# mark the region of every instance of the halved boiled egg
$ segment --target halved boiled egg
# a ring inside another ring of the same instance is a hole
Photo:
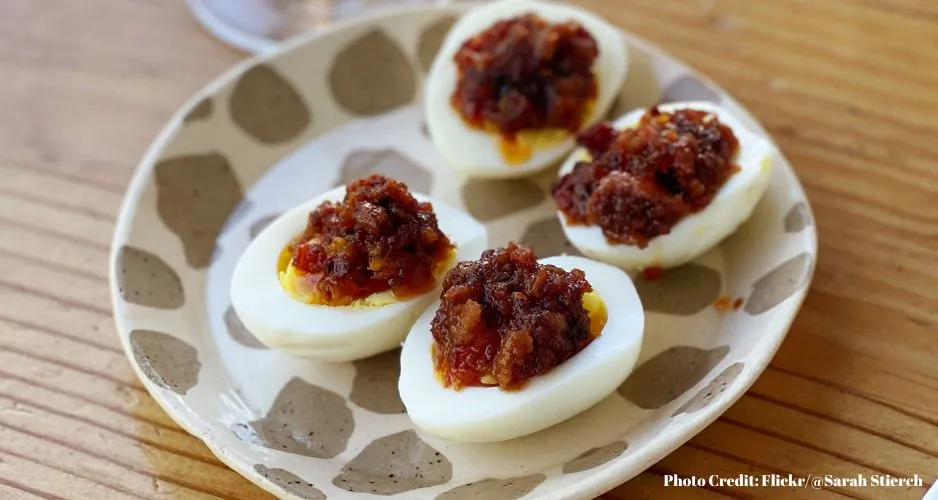
[[[569,273],[580,269],[593,290],[582,294],[582,307],[589,319],[558,313],[556,306],[563,303],[573,311],[578,304],[565,304],[570,295],[555,300],[543,295],[532,299],[533,288],[559,286],[557,273],[546,273],[527,282],[527,291],[505,287],[503,270],[492,275],[482,284],[470,276],[458,286],[448,287],[454,274],[464,273],[464,263],[454,268],[444,285],[442,300],[429,308],[415,324],[405,342],[401,357],[400,395],[410,418],[422,430],[448,440],[464,442],[495,442],[524,436],[564,421],[591,407],[615,391],[631,372],[638,358],[643,338],[644,320],[642,305],[629,276],[618,268],[581,257],[559,256],[539,260],[540,265],[555,266]],[[482,350],[478,336],[494,335],[493,331],[472,326],[483,320],[489,328],[498,321],[497,314],[516,314],[502,321],[508,327],[492,340],[492,346]],[[481,305],[473,301],[463,301],[460,307],[443,314],[441,308],[447,299],[458,303],[475,286],[485,287],[487,297]],[[558,346],[568,345],[572,338],[586,339],[585,347],[557,364]],[[445,346],[434,339],[441,327],[455,328]],[[490,371],[479,378],[467,366],[490,366]],[[523,310],[538,316],[536,321],[516,316]],[[510,377],[523,373],[533,375],[520,383]],[[536,305],[518,305],[525,300],[534,300]],[[455,378],[469,383],[462,386]]]
[[[453,247],[443,249],[447,254],[435,263],[429,289],[421,293],[401,298],[371,276],[379,276],[379,269],[394,265],[376,258],[380,250],[365,247],[368,269],[350,269],[354,252],[345,260],[329,258],[328,251],[342,252],[349,243],[346,236],[330,237],[325,247],[301,240],[310,223],[311,213],[324,206],[324,202],[339,203],[346,199],[347,187],[340,187],[321,195],[290,210],[274,221],[256,237],[241,257],[234,271],[230,293],[233,307],[247,329],[266,345],[299,356],[328,361],[346,361],[363,358],[398,347],[421,312],[438,296],[440,280],[447,270],[460,260],[472,258],[488,246],[485,227],[460,211],[423,195],[412,193],[417,203],[430,202],[439,229]],[[374,231],[374,241],[390,244],[409,235],[397,233],[387,217],[397,217],[383,202],[364,202],[355,208],[356,227],[364,222],[367,231]],[[304,261],[317,261],[323,269],[317,273],[309,273],[303,270],[315,264],[297,261],[301,256]],[[294,250],[297,245],[311,244],[306,255]],[[412,252],[410,241],[400,251]],[[319,286],[324,279],[330,280],[331,287]],[[335,214],[324,213],[325,219]]]
[[[603,117],[622,87],[628,66],[628,54],[622,35],[616,28],[597,16],[578,7],[527,0],[500,0],[477,7],[467,13],[452,27],[437,55],[427,77],[424,104],[428,129],[435,147],[455,169],[476,177],[513,177],[529,175],[555,163],[572,149],[576,132]]]
[[[708,123],[715,119],[730,129],[738,142],[738,148],[730,160],[734,170],[703,207],[696,206],[664,232],[641,243],[615,241],[600,224],[572,223],[562,209],[557,213],[567,238],[584,255],[630,270],[654,267],[674,267],[693,260],[718,244],[749,218],[769,185],[772,168],[771,159],[774,149],[770,141],[753,131],[725,109],[708,102],[679,102],[658,106],[659,119],[666,120],[667,114],[685,110],[706,112],[703,122]],[[618,216],[620,225],[650,225],[659,223],[653,219],[658,215],[667,218],[671,210],[688,210],[679,196],[638,198],[638,204],[612,188],[606,202],[595,199],[601,180],[588,187],[577,187],[584,198],[588,194],[590,200],[581,203],[606,203],[606,207],[618,206],[619,214],[602,214],[592,216],[615,225]],[[559,171],[561,185],[579,162],[594,160],[584,147],[573,153]],[[647,110],[637,109],[622,116],[614,124],[618,131],[636,126]],[[639,169],[627,154],[620,154],[619,162],[628,165],[625,172],[616,174],[619,180],[630,180],[631,172]],[[685,130],[666,138],[679,145],[686,138],[679,135],[693,128],[684,123]],[[670,185],[661,184],[651,189],[674,194]],[[688,177],[681,182],[696,182],[692,173],[681,172]],[[674,177],[667,174],[664,183],[672,182]],[[649,217],[649,221],[635,222],[636,218]],[[662,153],[658,158],[665,157],[672,153]],[[634,180],[636,184],[651,181]],[[663,131],[662,136],[675,132]],[[713,130],[697,134],[712,134]]]

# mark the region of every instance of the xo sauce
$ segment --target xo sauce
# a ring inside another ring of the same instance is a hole
[[[454,246],[440,229],[430,203],[417,201],[402,182],[379,175],[371,175],[348,184],[344,199],[337,203],[323,202],[309,214],[305,231],[285,249],[278,264],[281,273],[289,264],[297,274],[312,303],[333,306],[344,306],[378,293],[390,291],[396,299],[402,299],[426,293],[436,286],[438,271],[451,258]]]
[[[566,271],[556,266],[540,264],[531,248],[511,243],[505,248],[486,250],[478,261],[461,262],[444,277],[440,306],[431,323],[433,364],[436,376],[443,386],[456,390],[474,386],[497,386],[503,390],[518,390],[532,377],[547,373],[587,347],[600,333],[605,323],[605,310],[580,269]]]
[[[577,133],[597,95],[597,80],[591,68],[599,53],[597,42],[583,26],[576,22],[550,23],[536,14],[529,13],[498,22],[464,42],[453,58],[457,71],[457,82],[450,103],[470,127],[494,132],[499,135],[503,155],[509,160],[524,161],[530,154],[518,140],[520,134],[526,131],[559,131]]]
[[[634,245],[644,249],[651,239],[668,233],[683,217],[705,209],[719,190],[739,168],[732,161],[739,149],[739,143],[732,130],[710,112],[690,109],[663,112],[654,107],[644,114],[638,124],[631,128],[617,130],[608,122],[600,122],[577,136],[577,143],[589,152],[591,160],[579,162],[553,186],[553,196],[570,225],[599,225],[609,243]]]

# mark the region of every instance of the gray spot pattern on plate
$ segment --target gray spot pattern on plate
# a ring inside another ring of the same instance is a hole
[[[565,474],[580,472],[592,469],[604,464],[614,459],[619,456],[627,449],[628,445],[625,441],[616,441],[605,446],[590,449],[580,455],[563,466],[562,471]]]
[[[746,301],[744,311],[751,315],[757,315],[768,311],[793,295],[807,283],[812,262],[812,256],[806,252],[804,252],[784,262],[760,278],[754,283],[752,293]]]
[[[462,200],[469,213],[479,221],[488,222],[538,205],[545,199],[546,193],[535,183],[527,179],[498,180],[478,179],[470,179],[462,186]]]
[[[521,239],[521,244],[527,245],[533,248],[539,257],[546,257],[567,254],[565,255],[581,256],[582,254],[568,241],[558,218],[554,216],[535,222],[526,229]]]
[[[165,333],[149,330],[132,330],[129,335],[130,344],[133,357],[137,364],[148,380],[162,388],[183,395],[197,384],[201,366],[196,349],[184,341]]]
[[[249,230],[249,235],[252,240],[256,238],[268,225],[278,218],[281,214],[278,213],[264,216],[258,219],[250,225]]]
[[[784,228],[787,233],[796,233],[801,231],[811,225],[812,221],[806,203],[802,201],[795,204],[788,212],[784,220]]]
[[[650,57],[646,52],[632,49],[629,53],[629,66],[626,79],[623,87],[607,115],[609,119],[614,120],[634,109],[650,107],[657,103],[661,92],[656,73],[652,65]]]
[[[246,71],[234,86],[229,101],[229,112],[234,123],[247,134],[262,143],[272,145],[287,142],[296,138],[309,127],[312,121],[312,114],[308,105],[294,87],[273,68],[266,64],[257,64]]]
[[[293,378],[280,392],[265,417],[248,423],[239,423],[232,426],[233,432],[245,442],[285,452],[316,458],[333,458],[345,450],[354,428],[353,413],[341,396],[331,391],[309,383],[299,378]]]
[[[417,88],[416,75],[407,57],[394,40],[378,29],[374,29],[353,41],[336,56],[328,75],[330,87],[333,96],[340,105],[350,113],[365,116],[381,114],[411,103],[416,96]]]
[[[525,496],[546,480],[546,475],[539,473],[519,477],[512,477],[504,479],[489,478],[456,487],[437,496],[435,500],[515,500]]]
[[[356,373],[349,399],[356,404],[370,411],[383,414],[394,414],[405,413],[405,409],[398,390],[398,380],[400,376],[400,351],[399,349],[354,362]]]
[[[323,492],[296,475],[286,470],[279,468],[269,468],[260,464],[254,466],[255,471],[263,476],[286,491],[305,500],[325,500],[326,496]]]
[[[216,239],[229,216],[242,198],[242,191],[239,181],[235,176],[226,157],[216,153],[181,156],[162,160],[154,168],[158,195],[157,208],[160,217],[170,230],[178,235],[183,245],[187,263],[197,269],[206,267],[211,261]]]
[[[663,92],[659,102],[664,103],[686,101],[707,101],[716,103],[720,102],[720,97],[718,93],[700,80],[689,74],[684,74],[668,86]]]
[[[619,394],[643,409],[658,409],[679,397],[703,379],[730,351],[730,346],[723,346],[708,350],[687,346],[676,346],[668,349],[639,365],[618,389]]]
[[[244,346],[256,349],[270,349],[258,340],[244,325],[233,308],[229,306],[224,315],[224,322],[229,334],[235,341]]]
[[[736,362],[725,369],[693,397],[680,407],[672,416],[676,416],[682,413],[693,413],[709,405],[732,384],[742,371],[744,363],[740,362]]]
[[[177,273],[157,255],[135,247],[125,246],[120,248],[116,263],[118,288],[122,298],[129,303],[160,309],[175,309],[181,307],[185,302],[185,293],[180,279]]]
[[[432,183],[432,174],[400,153],[392,149],[382,149],[380,150],[360,150],[354,151],[347,156],[342,167],[337,185],[346,185],[352,181],[366,176],[370,174],[381,174],[395,179],[405,183],[411,191],[429,194]]]
[[[721,289],[721,276],[719,272],[710,268],[695,264],[689,264],[675,268],[665,270],[660,278],[648,280],[641,276],[637,277],[634,284],[643,304],[644,311],[678,315],[693,315],[711,305],[719,296]]]
[[[204,120],[210,118],[214,109],[214,102],[211,97],[206,97],[199,101],[186,115],[183,120],[186,123],[194,121]]]
[[[333,484],[346,491],[368,493],[380,495],[393,495],[412,490],[448,483],[452,477],[452,464],[444,455],[420,439],[412,429],[379,438],[368,444],[359,455],[345,465],[340,474],[333,479]]]
[[[418,61],[424,71],[429,71],[435,57],[443,43],[447,34],[455,23],[457,18],[453,16],[446,16],[436,21],[421,32],[418,42],[417,53]]]

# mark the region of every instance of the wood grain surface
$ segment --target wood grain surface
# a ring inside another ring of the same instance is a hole
[[[920,499],[938,471],[938,185],[938,3],[932,0],[582,0],[583,4],[625,28],[655,42],[728,88],[766,125],[797,170],[813,204],[821,236],[817,274],[801,315],[769,368],[748,393],[718,421],[648,471],[606,495],[610,498]],[[201,32],[182,1],[108,0],[62,1],[4,0],[0,26],[0,499],[111,498],[254,499],[270,497],[219,462],[204,445],[178,428],[144,391],[120,349],[109,307],[106,264],[109,241],[123,191],[144,149],[171,114],[194,91],[243,56]],[[729,475],[773,473],[841,476],[884,474],[924,477],[924,488],[664,488],[664,475]]]

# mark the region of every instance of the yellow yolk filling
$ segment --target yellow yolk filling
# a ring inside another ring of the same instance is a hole
[[[537,149],[545,149],[554,145],[569,137],[570,133],[564,129],[544,129],[546,130],[528,131],[522,131],[516,136],[514,141],[507,140],[503,137],[499,136],[498,141],[499,150],[506,163],[510,165],[519,165],[529,160],[533,156],[533,152]]]
[[[604,302],[600,296],[595,292],[589,292],[584,294],[582,301],[584,309],[586,310],[590,319],[590,333],[594,338],[600,335],[608,319],[608,312]]]
[[[514,141],[510,141],[499,135],[498,131],[494,126],[486,125],[485,130],[497,136],[498,147],[502,157],[508,165],[519,165],[531,159],[535,150],[549,148],[569,138],[571,134],[569,130],[560,128],[553,128],[537,130],[522,130],[516,136]],[[581,126],[588,125],[588,117],[592,116],[593,109],[596,104],[596,99],[590,99],[583,110],[583,122]],[[596,74],[597,82],[599,77]]]
[[[279,254],[277,266],[279,281],[282,287],[294,300],[311,305],[325,305],[313,286],[307,285],[308,277],[304,272],[299,270],[293,266],[292,249],[286,248]],[[354,301],[348,306],[355,307],[378,307],[388,305],[399,300],[390,289]],[[434,274],[438,280],[450,269],[455,262],[456,252],[452,250],[447,258],[438,264]]]

